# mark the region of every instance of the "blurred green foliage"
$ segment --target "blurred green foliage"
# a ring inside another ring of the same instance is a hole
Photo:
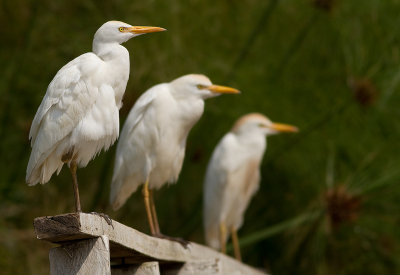
[[[262,112],[273,120],[298,125],[302,131],[298,134],[272,137],[262,167],[262,185],[246,214],[245,224],[239,232],[245,262],[268,270],[275,274],[397,274],[400,269],[400,172],[400,94],[400,6],[398,0],[308,0],[298,1],[292,0],[154,1],[98,1],[2,0],[0,4],[0,139],[0,263],[2,274],[44,274],[48,272],[48,250],[51,245],[35,240],[32,224],[33,217],[71,212],[74,208],[71,178],[67,168],[44,186],[27,187],[24,182],[26,167],[30,152],[28,134],[31,122],[49,83],[59,68],[78,55],[91,50],[92,36],[102,23],[116,19],[135,25],[153,25],[167,28],[168,32],[138,37],[125,44],[131,54],[131,75],[120,114],[122,123],[139,95],[154,84],[168,81],[187,73],[205,73],[215,83],[238,87],[243,93],[239,96],[223,96],[207,101],[204,115],[189,136],[186,158],[178,184],[163,188],[155,194],[160,224],[164,233],[203,243],[201,213],[202,183],[205,169],[214,146],[239,116],[252,111]],[[115,149],[114,145],[108,152],[102,153],[85,168],[77,171],[84,211],[106,212],[114,219],[148,233],[141,193],[137,191],[120,211],[112,212],[107,204]]]

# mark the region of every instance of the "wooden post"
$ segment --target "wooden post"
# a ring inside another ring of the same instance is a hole
[[[54,248],[50,251],[50,264],[51,274],[157,274],[166,272],[183,275],[192,274],[240,274],[257,275],[266,274],[265,272],[255,269],[215,250],[195,243],[190,243],[187,248],[174,241],[152,237],[114,221],[110,224],[98,214],[72,213],[49,217],[36,218],[34,222],[37,238],[62,245],[60,247]]]
[[[72,243],[68,243],[50,250],[49,256],[50,262],[50,275],[70,275],[77,274],[81,275],[88,274],[111,274],[110,263],[110,253],[108,236],[103,236],[86,240],[76,241]]]

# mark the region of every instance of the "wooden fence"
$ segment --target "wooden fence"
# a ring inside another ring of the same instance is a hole
[[[51,249],[49,254],[50,264],[50,274],[125,274],[231,274],[265,274],[265,273],[235,260],[210,248],[194,243],[190,243],[187,248],[176,242],[149,236],[113,220],[110,226],[105,219],[95,214],[73,213],[49,217],[39,217],[34,220],[34,225],[38,239],[44,240],[60,245]]]

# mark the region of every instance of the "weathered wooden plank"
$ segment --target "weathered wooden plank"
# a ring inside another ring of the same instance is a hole
[[[98,274],[111,274],[110,263],[110,258],[109,241],[106,235],[101,237],[84,240],[76,241],[72,243],[63,244],[62,246],[51,249],[49,254],[50,264],[50,275],[75,275]]]
[[[221,274],[225,274],[222,272],[221,265],[219,259],[212,259],[208,260],[198,261],[193,262],[189,262],[182,264],[171,266],[167,266],[162,269],[162,273],[166,275],[198,275]]]
[[[115,260],[119,258],[124,258],[128,261],[137,263],[149,261],[157,261],[161,264],[171,262],[182,262],[180,263],[205,261],[218,259],[223,274],[266,274],[247,265],[243,264],[228,256],[220,253],[212,249],[195,243],[190,243],[186,249],[177,242],[153,237],[149,236],[115,221],[110,225],[101,217],[95,214],[77,213],[48,217],[35,218],[34,225],[38,239],[41,239],[57,243],[72,240],[94,237],[98,237],[104,235],[108,236],[110,243],[111,259]]]
[[[118,267],[113,267],[111,270],[111,274],[114,275],[160,275],[160,271],[158,262],[145,262],[139,265],[134,265]]]

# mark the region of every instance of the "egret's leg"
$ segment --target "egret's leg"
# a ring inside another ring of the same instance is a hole
[[[77,165],[75,161],[73,159],[70,163],[70,170],[72,175],[73,183],[74,194],[75,200],[75,204],[76,212],[82,212],[81,209],[80,199],[78,186],[77,175],[76,176]]]
[[[152,232],[152,235],[156,237],[173,241],[180,243],[184,248],[187,248],[189,243],[189,242],[181,238],[167,236],[161,233],[159,226],[156,210],[154,201],[153,190],[149,190],[149,198],[151,210],[151,214],[153,219],[153,223],[155,232],[154,235]]]
[[[154,194],[153,190],[149,190],[150,200],[151,212],[152,214],[154,227],[156,235],[160,235],[161,234],[159,225],[158,220],[158,219],[155,206],[153,192]]]
[[[224,223],[221,223],[220,226],[220,248],[222,253],[226,254],[226,227]]]
[[[144,199],[145,206],[148,220],[150,228],[151,234],[154,235],[156,234],[153,222],[151,210],[149,196],[148,183],[149,185],[149,179],[147,178],[142,191]]]
[[[234,253],[235,257],[238,261],[242,261],[241,256],[239,243],[236,229],[233,226],[231,229],[232,243],[233,241]]]

